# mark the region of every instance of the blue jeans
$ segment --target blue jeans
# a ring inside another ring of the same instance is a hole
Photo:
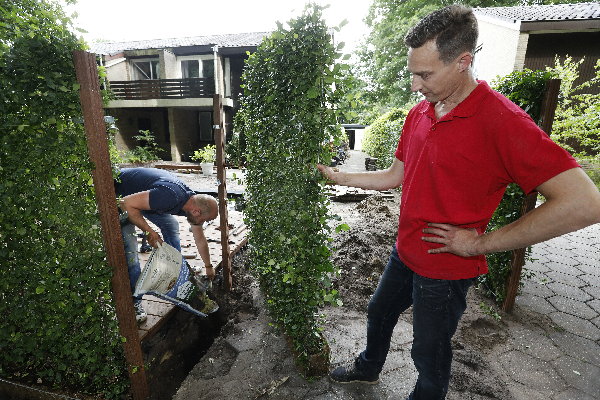
[[[133,294],[138,279],[141,273],[141,270],[138,255],[136,230],[134,225],[130,223],[126,223],[121,227],[126,259],[127,261],[131,289]],[[143,212],[143,216],[158,227],[164,241],[181,252],[179,233],[179,224],[175,217],[169,214],[160,214],[148,212]]]
[[[377,288],[368,306],[367,325],[367,346],[357,359],[358,368],[368,375],[376,375],[381,372],[389,350],[392,333],[401,313],[413,305],[413,344],[411,354],[418,373],[418,379],[409,400],[431,400],[444,399],[448,389],[452,356],[451,339],[455,332],[459,321],[466,308],[466,298],[468,290],[475,278],[459,280],[442,280],[426,278],[415,274],[401,262],[394,247],[387,265],[381,277]]]

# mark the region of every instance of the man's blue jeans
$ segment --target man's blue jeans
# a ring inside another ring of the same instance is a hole
[[[387,265],[381,277],[377,288],[368,306],[367,325],[367,347],[358,357],[358,366],[366,374],[375,375],[381,372],[389,350],[392,333],[401,313],[413,305],[413,343],[411,355],[419,376],[409,400],[431,400],[444,399],[448,389],[452,356],[451,339],[455,332],[459,321],[466,308],[466,294],[475,279],[451,280],[442,280],[426,278],[415,274],[401,262],[394,247]]]
[[[134,224],[127,223],[121,227],[131,287],[132,293],[134,292],[137,281],[141,273],[141,270],[138,255],[136,230]],[[158,227],[164,241],[180,251],[181,251],[179,232],[179,224],[175,217],[169,214],[161,214],[149,212],[143,212],[143,216]]]

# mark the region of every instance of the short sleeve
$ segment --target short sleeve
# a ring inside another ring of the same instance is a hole
[[[526,115],[519,115],[511,119],[510,125],[504,126],[498,137],[500,152],[506,171],[512,181],[518,184],[525,193],[531,193],[538,186],[555,176],[569,169],[580,167],[575,159],[565,150],[552,141],[548,135],[544,132]]]

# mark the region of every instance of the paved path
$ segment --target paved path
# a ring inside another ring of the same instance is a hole
[[[532,337],[523,336],[523,342],[513,355],[526,365],[537,365],[540,373],[553,380],[552,384],[564,389],[559,396],[551,399],[600,399],[600,223],[587,228],[534,246],[532,256],[534,260],[527,263],[525,269],[534,273],[532,277],[524,280],[521,293],[516,300],[517,307],[514,312],[519,313],[519,307],[546,316],[545,335],[537,337],[532,342]],[[525,344],[529,339],[531,347],[527,348]]]

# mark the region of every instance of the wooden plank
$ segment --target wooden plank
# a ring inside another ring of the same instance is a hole
[[[225,157],[225,131],[223,117],[223,111],[222,96],[216,93],[213,97],[213,113],[214,123],[213,127],[215,135],[217,175],[217,179],[219,183],[218,191],[219,195],[219,207],[221,239],[222,252],[221,253],[221,266],[223,270],[223,278],[226,290],[231,290],[232,286],[231,261],[229,257],[230,252],[229,245],[229,226],[227,202],[226,176]]]
[[[149,395],[149,390],[132,299],[127,266],[115,198],[116,198],[109,155],[106,131],[95,55],[82,51],[74,51],[73,58],[78,82],[80,86],[80,97],[84,120],[89,155],[94,166],[93,179],[104,244],[108,263],[113,268],[112,289],[114,294],[116,313],[119,325],[120,334],[126,339],[123,344],[126,358],[133,397],[136,400],[146,399]]]
[[[171,170],[187,170],[185,169],[200,171],[201,169],[200,165],[188,164],[190,165],[174,164],[157,164],[153,166],[156,168]]]

